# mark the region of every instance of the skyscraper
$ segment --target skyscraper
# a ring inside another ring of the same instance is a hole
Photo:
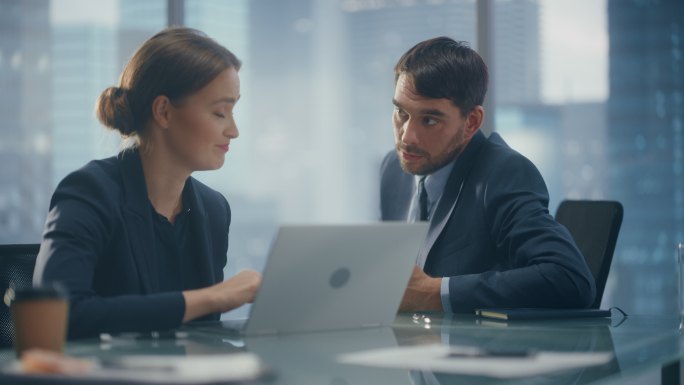
[[[615,295],[616,302],[625,305],[627,311],[641,314],[671,312],[677,305],[677,284],[674,266],[674,244],[684,240],[684,139],[684,81],[683,77],[684,29],[684,2],[677,0],[662,0],[657,2],[610,0],[608,4],[610,47],[610,96],[608,104],[608,117],[611,170],[611,196],[621,201],[625,207],[625,218],[618,243],[616,268],[618,280],[626,282]]]
[[[116,84],[118,74],[116,67],[117,63],[116,32],[114,27],[86,22],[81,22],[76,24],[54,25],[52,46],[53,58],[53,112],[52,145],[53,150],[52,173],[54,186],[69,173],[81,167],[91,160],[111,156],[117,153],[119,141],[117,133],[108,132],[97,122],[94,109],[97,98],[104,89]]]
[[[250,1],[250,68],[252,81],[248,90],[254,98],[249,119],[254,132],[251,142],[251,183],[260,194],[270,195],[277,200],[281,218],[291,221],[343,221],[357,218],[365,212],[363,203],[368,196],[357,197],[347,191],[355,175],[349,162],[362,155],[368,142],[348,122],[353,110],[349,98],[347,78],[352,61],[348,55],[344,15],[336,2],[313,0],[286,1]],[[360,187],[354,191],[367,191]]]
[[[49,2],[7,0],[0,2],[0,90],[0,117],[0,181],[0,235],[0,243],[39,242],[42,228],[51,192],[50,161],[51,77]]]
[[[122,71],[125,65],[138,47],[146,40],[165,27],[167,23],[166,10],[166,1],[162,0],[150,0],[146,1],[126,0],[119,0],[120,14],[118,41],[118,50],[117,57],[118,61],[116,69],[119,74]]]
[[[540,74],[541,70],[540,51],[540,14],[539,5],[536,0],[499,0],[494,2],[494,55],[495,65],[489,70],[494,72],[496,98],[494,102],[498,105],[523,104],[538,104],[540,100]]]

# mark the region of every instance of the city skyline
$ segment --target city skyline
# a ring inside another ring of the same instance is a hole
[[[684,77],[682,53],[684,49],[684,3],[678,0],[663,0],[651,6],[639,3],[609,0],[610,58],[610,98],[608,102],[608,133],[611,140],[607,149],[609,164],[614,165],[609,176],[612,197],[625,206],[624,222],[616,250],[616,263],[612,266],[622,290],[615,290],[615,303],[630,303],[632,308],[624,310],[644,314],[678,313],[680,304],[676,301],[678,290],[675,244],[684,241],[684,174],[682,167],[684,160]]]
[[[51,141],[51,112],[53,107],[51,82],[52,72],[50,49],[51,30],[48,22],[49,8],[46,2],[13,2],[0,3],[0,116],[0,176],[4,182],[0,186],[0,241],[6,243],[32,242],[42,228],[52,187],[50,162],[52,154]],[[27,28],[33,32],[30,36],[23,33]]]

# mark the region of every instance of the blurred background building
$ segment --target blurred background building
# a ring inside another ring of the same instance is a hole
[[[614,267],[616,285],[615,298],[628,303],[636,313],[663,313],[677,308],[677,282],[672,272],[677,271],[673,251],[673,245],[684,240],[684,2],[675,0],[648,2],[611,0],[608,4],[608,28],[610,39],[609,56],[610,62],[607,131],[609,140],[604,150],[608,155],[610,195],[625,203],[625,224],[621,232],[617,257]]]
[[[45,217],[45,208],[53,187],[51,176],[52,148],[52,130],[51,113],[53,109],[52,84],[53,71],[51,45],[53,30],[50,24],[50,3],[42,1],[0,1],[0,179],[0,239],[6,243],[34,242],[38,239]]]

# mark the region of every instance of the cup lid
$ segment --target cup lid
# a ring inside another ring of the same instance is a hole
[[[4,297],[4,303],[9,307],[13,302],[31,300],[54,299],[68,299],[68,292],[63,286],[57,283],[46,285],[21,287],[17,288],[11,287],[6,290]]]

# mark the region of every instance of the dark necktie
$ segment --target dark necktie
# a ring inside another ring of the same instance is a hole
[[[429,221],[428,209],[427,192],[425,188],[425,183],[426,175],[420,178],[418,187],[420,192],[419,193],[420,221]]]

